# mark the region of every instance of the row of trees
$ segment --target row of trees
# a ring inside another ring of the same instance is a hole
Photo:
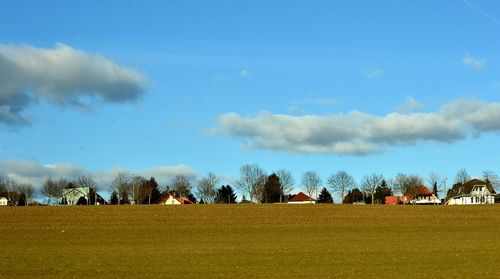
[[[281,168],[269,174],[256,164],[241,165],[239,177],[235,183],[236,188],[245,196],[249,196],[249,202],[256,203],[270,203],[283,202],[288,198],[291,191],[296,187],[304,189],[307,194],[321,202],[328,202],[333,201],[332,193],[336,193],[342,202],[349,203],[362,200],[368,203],[383,203],[385,197],[394,194],[417,196],[416,187],[424,184],[424,178],[418,175],[410,175],[399,173],[393,178],[386,179],[383,175],[375,173],[363,176],[359,183],[346,171],[341,170],[330,175],[324,184],[319,174],[312,170],[306,171],[302,176],[298,186],[290,171]],[[110,204],[153,204],[158,203],[161,197],[167,193],[186,197],[193,201],[197,200],[194,191],[202,203],[236,203],[236,196],[232,187],[228,185],[217,187],[221,181],[216,174],[211,172],[198,180],[194,188],[190,179],[184,175],[176,175],[170,184],[161,190],[154,177],[147,179],[143,177],[124,173],[118,173],[110,184],[108,189],[111,193]],[[48,203],[60,204],[63,190],[68,188],[83,187],[96,188],[96,184],[92,177],[87,175],[82,175],[73,180],[64,179],[54,180],[50,178],[44,182],[41,191],[47,198]],[[433,192],[437,197],[441,191],[447,194],[447,198],[463,192],[463,185],[472,178],[465,169],[460,169],[456,175],[454,185],[446,192],[446,179],[436,173],[430,173],[427,181],[432,187]],[[32,184],[21,184],[0,176],[0,195],[7,196],[10,201],[25,205],[34,193]],[[498,176],[492,171],[484,171],[482,179],[494,187],[499,181]]]

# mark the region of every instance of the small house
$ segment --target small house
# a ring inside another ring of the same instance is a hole
[[[165,194],[160,200],[159,204],[166,205],[171,205],[190,204],[194,204],[192,201],[185,197],[181,197],[179,198],[174,195],[176,194]]]
[[[302,192],[299,193],[290,199],[289,199],[288,203],[291,204],[305,204],[316,203],[316,201],[307,195]]]
[[[434,195],[431,190],[423,185],[420,185],[415,188],[414,193],[407,195],[403,198],[403,203],[406,204],[411,203],[409,204],[422,205],[434,205],[441,204],[441,200]]]
[[[0,197],[0,206],[7,206],[8,204],[8,199],[5,197]]]

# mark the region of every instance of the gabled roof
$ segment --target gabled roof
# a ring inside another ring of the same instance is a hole
[[[313,199],[307,195],[302,192],[299,193],[291,199],[290,198],[289,202],[301,202],[310,201],[314,201],[314,199]]]

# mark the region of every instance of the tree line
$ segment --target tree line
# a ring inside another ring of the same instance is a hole
[[[119,173],[113,179],[108,188],[111,195],[109,199],[109,204],[155,204],[168,194],[178,197],[185,197],[194,202],[209,204],[218,203],[236,203],[237,199],[235,189],[239,190],[242,194],[241,202],[252,203],[276,203],[285,202],[294,196],[290,192],[296,188],[301,188],[311,197],[317,199],[317,203],[333,203],[333,194],[337,194],[342,203],[364,202],[374,204],[384,204],[386,196],[392,196],[393,194],[417,196],[417,186],[425,184],[423,177],[415,174],[398,173],[394,178],[385,178],[382,174],[373,173],[363,176],[359,183],[346,170],[340,170],[330,175],[324,182],[314,169],[304,172],[298,184],[290,171],[283,169],[276,170],[269,174],[257,164],[245,164],[240,167],[239,178],[235,181],[234,188],[229,185],[219,186],[220,178],[214,173],[210,172],[194,183],[184,174],[176,175],[170,184],[161,189],[154,177],[148,179],[141,176]],[[90,175],[83,175],[71,180],[61,178],[57,180],[50,178],[46,179],[41,188],[41,192],[47,199],[48,204],[64,204],[62,197],[63,189],[82,187],[96,188],[97,184]],[[453,185],[447,190],[446,183],[447,179],[434,172],[428,176],[427,183],[432,187],[432,191],[438,198],[440,192],[445,192],[446,200],[463,192],[463,187],[471,178],[466,169],[460,169],[457,173]],[[31,184],[21,183],[0,176],[0,196],[6,196],[12,204],[26,205],[34,193],[34,189]],[[482,179],[493,188],[499,181],[498,175],[492,171],[483,171]],[[81,204],[95,204],[95,199],[91,201],[82,201]]]

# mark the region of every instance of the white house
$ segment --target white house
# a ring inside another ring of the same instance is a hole
[[[173,195],[171,194],[167,194],[167,195],[162,197],[160,200],[159,204],[166,205],[178,205],[182,204],[180,200]]]
[[[78,187],[76,188],[72,188],[64,189],[62,195],[63,203],[69,205],[77,205],[79,199],[83,197],[87,204],[93,204],[97,205],[106,204],[105,200],[97,193],[95,188],[87,187]]]
[[[409,203],[419,205],[432,205],[441,204],[441,201],[433,194],[431,190],[423,185],[418,185],[420,186],[417,186],[414,193],[415,197],[412,195],[404,197],[403,200],[404,203],[408,201]]]
[[[8,199],[5,197],[0,197],[0,206],[7,206],[8,204]]]
[[[488,204],[495,204],[495,195],[489,191],[486,185],[474,185],[469,193],[468,193],[451,198],[445,203],[448,205],[467,205]]]

